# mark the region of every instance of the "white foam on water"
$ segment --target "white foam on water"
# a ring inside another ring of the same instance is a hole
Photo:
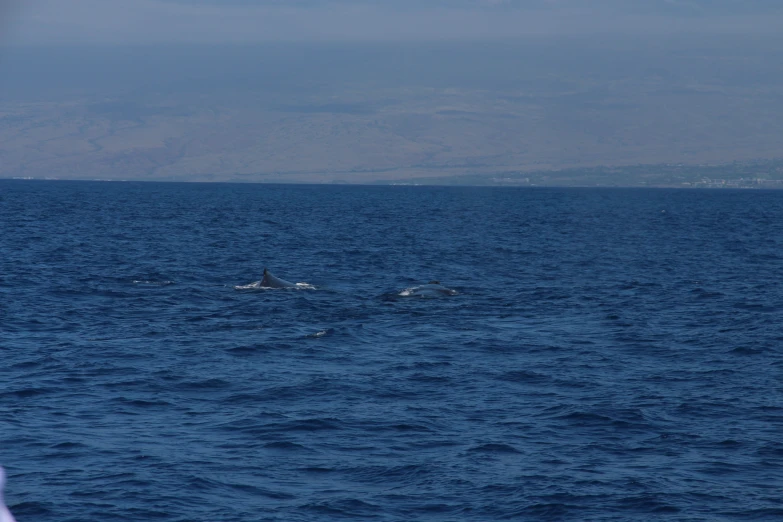
[[[4,469],[0,465],[0,522],[16,522],[13,516],[5,505],[4,500],[3,493],[5,486],[6,481],[6,477]]]
[[[248,290],[265,288],[267,287],[261,287],[260,285],[260,281],[258,281],[245,285],[238,285],[234,286],[234,289],[239,290]]]

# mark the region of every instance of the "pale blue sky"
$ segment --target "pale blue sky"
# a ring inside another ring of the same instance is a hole
[[[0,0],[2,43],[7,45],[61,43],[121,43],[304,41],[335,40],[358,41],[387,41],[501,39],[537,34],[585,34],[611,32],[648,33],[696,32],[773,33],[783,26],[783,3],[779,0],[24,0]]]

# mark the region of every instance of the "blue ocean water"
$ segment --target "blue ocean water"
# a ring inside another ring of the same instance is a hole
[[[783,339],[783,192],[314,186],[7,181],[0,182],[0,461],[8,470],[7,501],[19,522],[161,520],[165,521],[482,520],[779,520],[783,515]],[[312,284],[312,289],[235,289],[260,280],[264,266],[283,279]],[[458,294],[429,297],[401,293],[435,278]]]

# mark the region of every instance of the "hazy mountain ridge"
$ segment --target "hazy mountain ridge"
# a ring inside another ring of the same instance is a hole
[[[631,41],[624,48],[612,40],[562,41],[549,39],[511,45],[357,46],[199,49],[177,48],[156,56],[148,49],[78,52],[84,72],[54,85],[28,55],[23,59],[5,58],[20,74],[0,82],[0,177],[123,179],[345,182],[401,181],[439,177],[484,176],[488,179],[544,170],[647,164],[717,164],[783,158],[779,137],[783,131],[783,74],[777,66],[777,41],[691,41],[689,46],[657,41]],[[67,60],[60,53],[54,71],[67,71]],[[103,62],[105,75],[95,73]]]

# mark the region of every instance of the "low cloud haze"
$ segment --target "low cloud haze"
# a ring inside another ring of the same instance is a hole
[[[32,0],[24,3],[0,0],[0,13],[5,19],[3,41],[8,44],[87,43],[223,43],[283,41],[397,41],[424,40],[505,39],[529,35],[588,34],[609,32],[618,33],[671,33],[686,32],[767,33],[778,30],[783,20],[783,8],[778,1],[696,0],[334,0],[133,0]]]

